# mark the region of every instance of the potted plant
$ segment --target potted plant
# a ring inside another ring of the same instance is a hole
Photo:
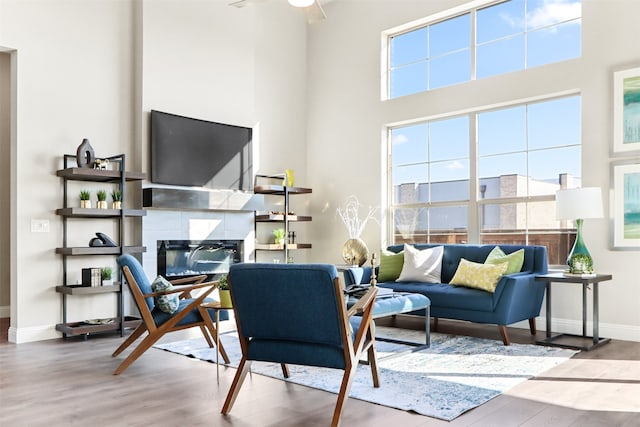
[[[113,285],[112,275],[113,271],[112,267],[102,267],[101,272],[102,286],[108,286]]]
[[[112,202],[113,201],[112,205],[112,209],[121,209],[122,207],[122,192],[118,189],[111,191]]]
[[[229,285],[228,282],[228,276],[225,274],[219,278],[218,285],[219,294],[221,307],[224,308],[232,308],[232,303]]]
[[[80,207],[83,208],[91,208],[90,192],[87,190],[81,190],[80,193]]]
[[[272,231],[275,239],[275,243],[278,245],[284,245],[285,241],[285,230],[281,228],[279,228]]]
[[[97,208],[102,209],[107,209],[107,201],[106,203],[107,194],[105,190],[98,190],[97,193],[98,202],[97,203]]]

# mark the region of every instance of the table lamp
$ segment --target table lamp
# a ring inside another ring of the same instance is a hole
[[[563,220],[575,220],[577,232],[576,238],[572,249],[567,259],[567,263],[569,266],[569,273],[580,274],[593,274],[593,261],[591,256],[583,241],[582,232],[583,220],[591,218],[602,218],[603,214],[601,189],[597,187],[586,187],[584,188],[579,188],[559,190],[556,193],[556,219]]]

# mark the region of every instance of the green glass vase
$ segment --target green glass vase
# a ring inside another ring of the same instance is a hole
[[[589,274],[593,273],[593,261],[589,252],[584,243],[582,235],[582,231],[583,219],[576,219],[576,225],[577,235],[572,249],[567,259],[567,263],[569,267],[569,272],[576,274]]]

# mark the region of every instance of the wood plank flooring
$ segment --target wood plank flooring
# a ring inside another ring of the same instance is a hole
[[[121,341],[121,337],[102,335],[83,340],[75,338],[20,344],[0,343],[0,427],[31,426],[221,426],[248,427],[329,426],[336,398],[333,394],[256,375],[248,378],[230,415],[222,417],[220,410],[234,374],[234,369],[221,367],[220,385],[216,384],[216,365],[151,348],[119,377],[112,374],[123,357],[112,358],[111,354]],[[619,426],[623,427],[640,426],[640,344],[615,340],[599,349],[580,353],[567,362],[512,389],[508,392],[450,422],[446,422],[353,399],[348,399],[342,419],[343,426],[399,426],[408,427],[439,426]],[[500,340],[497,327],[476,325],[460,322],[440,321],[439,332],[464,334]],[[528,343],[533,341],[527,330],[509,329],[513,342]],[[195,331],[184,331],[165,337],[164,341],[181,339],[197,335]],[[420,320],[401,318],[397,323],[404,327],[420,327]]]

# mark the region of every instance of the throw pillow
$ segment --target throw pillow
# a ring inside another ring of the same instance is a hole
[[[493,293],[499,280],[507,269],[509,263],[505,262],[498,264],[485,264],[475,263],[462,258],[461,259],[456,272],[450,282],[451,285],[459,285],[482,290]]]
[[[167,313],[172,314],[178,309],[179,305],[179,293],[172,293],[174,294],[159,295],[154,298],[156,306],[162,311]],[[173,285],[167,280],[163,276],[159,276],[152,282],[151,287],[153,292],[157,292],[162,291],[169,290],[173,289]]]
[[[379,282],[383,282],[396,281],[400,275],[403,267],[404,259],[404,251],[397,253],[383,249],[381,252],[377,280]]]
[[[404,255],[403,266],[400,275],[397,280],[399,282],[418,282],[441,283],[441,276],[442,262],[444,247],[440,246],[430,248],[422,250],[417,249],[411,245],[404,244]]]
[[[496,246],[489,254],[486,260],[485,259],[485,264],[499,264],[505,262],[509,263],[506,272],[503,274],[511,274],[516,273],[521,271],[524,261],[524,249],[520,249],[508,255],[505,254],[499,246]]]

